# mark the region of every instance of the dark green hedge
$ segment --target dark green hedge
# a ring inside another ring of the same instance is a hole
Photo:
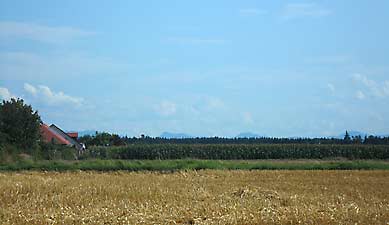
[[[117,159],[137,159],[141,160],[170,159],[198,159],[221,160],[243,160],[266,159],[317,159],[334,158],[357,159],[389,159],[389,145],[331,145],[309,144],[217,144],[135,144],[121,147],[90,147],[83,157],[84,158]]]

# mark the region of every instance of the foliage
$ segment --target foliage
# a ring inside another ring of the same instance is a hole
[[[0,146],[0,163],[11,163],[17,161],[21,160],[20,159],[19,155],[21,154],[20,150],[13,145],[8,144],[4,144]]]
[[[88,146],[119,146],[126,145],[126,144],[125,140],[118,135],[116,134],[112,134],[105,132],[99,133],[97,131],[95,136],[91,136],[89,135],[83,136],[78,139],[79,142],[82,143],[86,144]]]
[[[389,159],[389,145],[350,145],[296,144],[133,144],[120,147],[90,147],[83,157],[86,158],[112,159],[141,159],[153,160],[157,159],[161,160],[170,159],[198,159],[221,160],[244,160],[267,159],[319,159],[334,158],[357,159]]]
[[[41,120],[38,112],[33,110],[31,106],[23,103],[25,102],[21,99],[12,99],[9,101],[2,100],[4,101],[0,104],[0,140],[3,142],[14,145],[27,151],[35,146],[37,141],[40,137],[40,133],[39,129]]]
[[[85,143],[88,146],[119,146],[135,144],[319,144],[334,145],[357,144],[380,145],[389,145],[389,137],[367,136],[363,138],[359,135],[355,136],[350,136],[347,130],[344,138],[280,138],[270,137],[248,138],[235,138],[213,137],[180,138],[165,138],[144,136],[139,138],[135,137],[126,137],[128,136],[121,137],[116,134],[110,134],[105,132],[96,134],[95,136],[84,136],[79,138],[79,142]]]
[[[34,155],[35,159],[42,160],[61,160],[59,159],[66,160],[73,160],[77,159],[77,154],[75,148],[66,146],[58,145],[50,143],[45,143],[41,142],[39,146],[39,148],[35,153]]]
[[[75,148],[66,146],[58,145],[53,144],[49,143],[40,142],[36,147],[30,150],[30,154],[25,154],[25,151],[19,148],[14,145],[7,144],[0,147],[0,163],[17,163],[22,161],[26,158],[33,160],[73,160],[77,159],[77,153]]]
[[[351,138],[347,130],[346,131],[344,138],[344,141],[347,143],[351,142]]]

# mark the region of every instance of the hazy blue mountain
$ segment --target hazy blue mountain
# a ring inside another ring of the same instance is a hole
[[[163,132],[159,137],[163,138],[172,139],[174,138],[179,139],[190,138],[193,136],[183,133],[175,133],[167,132]]]
[[[79,137],[86,136],[86,135],[95,136],[96,132],[97,131],[91,130],[86,130],[82,131],[79,131],[78,134]]]
[[[238,138],[258,138],[266,136],[264,135],[260,135],[255,133],[249,132],[243,132],[239,134],[235,137]]]

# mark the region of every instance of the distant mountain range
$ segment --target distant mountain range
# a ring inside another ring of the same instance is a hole
[[[192,135],[184,133],[164,132],[158,137],[162,138],[173,139],[179,139],[192,138],[197,137]],[[269,136],[263,135],[262,135],[250,132],[242,132],[235,136],[235,138],[256,138],[267,137]],[[351,137],[360,135],[363,139],[365,136],[374,135],[365,132],[357,131],[348,131],[348,132]],[[86,130],[82,131],[78,131],[79,137],[86,136],[86,135],[95,136],[96,132],[95,130]],[[334,138],[343,139],[345,134],[346,133],[342,133],[342,134],[326,137],[329,138]],[[389,136],[389,134],[385,135],[376,135],[374,136],[387,137]],[[297,136],[295,137],[289,137],[292,138],[298,138]]]
[[[96,135],[96,131],[94,130],[86,130],[84,131],[80,131],[78,132],[78,136],[80,137],[88,135],[90,136],[94,136]]]
[[[190,135],[185,133],[178,133],[164,132],[159,136],[162,138],[192,138],[197,136]],[[241,132],[243,133],[239,133],[235,138],[258,138],[267,137],[269,136],[263,135],[262,135],[250,132]],[[359,135],[363,138],[366,136],[373,135],[375,134],[370,134],[365,132],[357,131],[348,131],[350,137],[356,136],[360,136]],[[344,133],[334,136],[330,136],[326,138],[332,138],[343,139],[345,135],[345,133]],[[376,135],[374,136],[388,137],[389,135]],[[289,137],[292,138],[301,138],[297,136],[295,137]]]
[[[164,132],[158,137],[172,139],[174,138],[179,139],[191,138],[196,137],[185,133],[178,133]],[[244,132],[237,135],[236,138],[257,138],[264,137],[264,135],[261,135],[249,132]]]
[[[265,137],[265,135],[260,135],[255,133],[249,132],[244,132],[239,134],[235,137],[238,138],[258,138]]]
[[[193,136],[183,133],[174,133],[168,132],[164,132],[158,137],[162,138],[173,139],[179,139],[192,138]]]

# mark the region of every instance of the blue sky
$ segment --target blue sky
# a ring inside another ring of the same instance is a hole
[[[389,30],[387,29],[389,2],[384,0],[369,1],[172,1],[24,1],[0,1],[0,98],[21,97],[39,111],[44,122],[56,124],[66,130],[98,130],[138,136],[141,132],[155,137],[165,131],[186,133],[202,136],[234,136],[241,132],[249,131],[267,136],[324,136],[337,135],[347,130],[356,130],[377,134],[389,134]]]

